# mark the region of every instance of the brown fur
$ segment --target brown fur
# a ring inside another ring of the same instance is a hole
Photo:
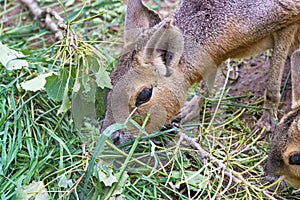
[[[116,70],[111,76],[114,88],[108,95],[108,104],[103,129],[113,123],[124,121],[135,106],[134,101],[143,88],[153,87],[153,95],[149,101],[137,108],[137,113],[143,117],[151,111],[151,122],[145,129],[150,132],[163,125],[177,113],[185,101],[188,88],[193,84],[204,79],[210,82],[218,66],[228,58],[238,58],[253,55],[270,48],[274,48],[266,95],[265,107],[270,108],[264,112],[258,126],[266,126],[269,131],[273,126],[273,122],[276,116],[279,99],[280,83],[284,63],[289,53],[293,51],[300,41],[294,36],[299,33],[300,7],[300,0],[241,0],[237,1],[231,0],[183,0],[177,10],[167,18],[160,21],[157,14],[148,8],[139,0],[128,0],[128,4],[125,28],[125,41],[124,50]],[[118,139],[122,140],[122,133],[118,132]]]

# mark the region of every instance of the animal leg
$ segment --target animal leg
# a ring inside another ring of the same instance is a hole
[[[273,131],[275,127],[275,122],[277,119],[277,111],[280,99],[280,93],[282,76],[285,63],[287,57],[292,43],[294,39],[294,35],[297,28],[295,24],[294,26],[290,26],[278,32],[274,33],[274,45],[273,54],[271,60],[268,78],[267,86],[265,94],[264,105],[265,109],[262,116],[259,120],[255,126],[255,129],[260,129],[265,127],[267,132]]]

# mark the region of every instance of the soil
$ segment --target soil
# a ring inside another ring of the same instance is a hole
[[[25,4],[19,1],[14,1],[16,2],[11,2],[10,6],[14,8],[14,9],[9,10],[5,15],[0,15],[0,21],[3,22],[3,28],[6,30],[14,29],[17,26],[23,25],[28,23],[28,21],[32,21],[34,17],[31,13],[29,15],[25,14],[24,15],[21,13],[25,13],[29,12],[29,11]],[[49,32],[49,33],[44,35],[43,38],[39,38],[31,40],[30,43],[34,44],[35,45],[30,45],[30,48],[34,49],[38,49],[43,47],[43,42],[39,43],[37,42],[43,39],[49,44],[52,44],[56,42],[55,38],[53,33]],[[38,33],[38,26],[42,26],[40,27],[44,28],[44,24],[37,20],[32,23],[33,29],[32,27],[32,32],[37,31]],[[51,6],[51,9],[59,13],[63,11],[60,5],[54,5],[56,6]],[[35,29],[36,24],[37,26]]]
[[[264,53],[256,57],[243,60],[242,63],[238,64],[238,76],[236,81],[232,81],[228,83],[227,87],[231,88],[228,94],[232,96],[238,96],[247,95],[250,97],[240,99],[238,103],[248,104],[252,103],[258,99],[263,99],[267,83],[268,77],[268,73],[270,65],[270,58]],[[279,119],[286,113],[290,111],[291,107],[292,96],[291,85],[291,80],[290,76],[288,77],[289,72],[290,68],[290,59],[288,58],[286,62],[281,85],[281,90],[282,96],[278,112],[278,117]],[[220,68],[221,69],[216,79],[216,87],[223,87],[223,83],[225,82],[225,78],[223,74],[226,74],[227,69],[225,65]],[[251,124],[254,124],[253,118],[248,114],[242,117]],[[263,101],[261,105],[263,106]]]

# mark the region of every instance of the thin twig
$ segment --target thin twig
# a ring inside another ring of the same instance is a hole
[[[48,8],[44,10],[41,9],[36,1],[37,0],[19,0],[28,7],[30,11],[34,16],[34,20],[38,20],[49,30],[55,35],[55,39],[58,41],[62,41],[63,37],[65,36],[69,38],[71,46],[74,48],[78,47],[77,46],[77,44],[76,39],[77,41],[76,35],[73,34],[71,30],[69,30],[67,25],[65,23],[64,25],[64,20],[56,11],[51,9],[52,8]],[[52,19],[53,17],[56,21],[56,22]]]
[[[177,133],[180,137],[181,138],[189,143],[189,145],[190,145],[197,150],[197,152],[202,159],[208,159],[221,168],[224,169],[224,174],[229,177],[232,178],[233,182],[237,183],[241,183],[242,181],[238,179],[238,178],[234,176],[232,170],[228,169],[226,169],[226,165],[220,160],[215,157],[208,152],[203,149],[200,145],[200,144],[196,142],[196,140],[188,136],[182,132],[181,131],[177,131]]]
[[[36,1],[34,0],[19,0],[23,3],[28,7],[30,11],[34,16],[34,20],[38,20],[38,19],[41,15],[42,11],[43,12],[39,7]]]
[[[276,200],[276,198],[272,197],[269,193],[268,191],[263,191],[263,194],[271,200]]]
[[[63,35],[57,24],[51,19],[51,17],[50,13],[53,12],[51,9],[46,9],[48,10],[44,11],[39,7],[38,3],[34,0],[19,0],[28,7],[30,11],[34,16],[34,20],[39,20],[43,22],[44,21],[46,28],[50,30],[51,32],[55,34],[55,40],[56,38],[59,42],[60,41],[63,39]],[[60,16],[56,13],[53,13],[55,17]],[[63,19],[60,17],[59,17],[59,18]]]
[[[84,172],[75,183],[70,189],[67,194],[67,196],[71,196],[70,195],[74,189],[75,190],[78,186],[79,184],[85,176],[87,171],[88,165],[89,162],[86,162],[86,164],[83,171],[84,171]]]
[[[227,168],[223,161],[218,159],[208,152],[201,147],[199,143],[196,142],[196,139],[192,138],[188,136],[184,133],[180,131],[177,131],[178,136],[184,140],[192,147],[196,150],[197,150],[198,155],[203,159],[205,159],[209,160],[214,164],[218,166],[219,168],[223,169],[224,174],[230,178],[230,179],[229,183],[234,182],[238,184],[244,183],[246,185],[241,185],[241,187],[247,190],[249,189],[245,186],[250,186],[253,190],[261,192],[267,197],[270,199],[275,200],[275,198],[270,195],[269,192],[263,189],[258,188],[253,185],[248,185],[250,184],[246,182],[240,173],[234,171]],[[229,187],[229,185],[227,185],[227,190]]]

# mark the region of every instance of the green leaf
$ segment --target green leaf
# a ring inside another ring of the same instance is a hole
[[[25,81],[21,83],[21,86],[24,90],[36,92],[35,91],[46,89],[44,87],[46,83],[46,78],[52,75],[54,73],[50,72],[52,73],[41,74],[34,78],[30,80]]]
[[[58,183],[59,186],[65,188],[71,187],[73,184],[72,185],[72,180],[68,180],[66,176],[63,174],[60,178],[59,182]]]
[[[180,186],[180,184],[184,183],[189,184],[190,188],[194,191],[198,191],[200,189],[204,189],[206,188],[209,181],[208,179],[197,171],[193,171],[185,170],[183,175],[182,171],[172,171],[171,177],[178,179],[180,179],[180,182],[176,182],[178,183],[174,186],[177,188],[181,187]]]
[[[80,73],[81,79],[79,79],[81,84],[83,87],[82,89],[85,89],[81,92],[89,93],[91,89],[91,88],[90,84],[94,81],[90,79],[89,74],[85,73],[86,72],[82,72]]]
[[[112,174],[112,170],[110,168],[109,171],[108,175],[107,172],[105,172],[100,169],[98,171],[99,179],[103,182],[105,186],[112,186],[113,183],[117,182],[117,178]]]
[[[58,111],[58,114],[68,111],[71,105],[71,102],[68,95],[69,89],[69,81],[67,81],[66,86],[64,90],[63,99],[62,103]]]
[[[85,92],[85,90],[80,83],[79,84],[78,82],[74,84],[79,88],[79,92],[73,92],[72,99],[72,106],[71,108],[72,114],[76,128],[80,128],[85,118],[96,119],[95,102],[96,86],[95,82],[94,84],[90,84],[90,88],[91,88],[90,92]]]
[[[68,82],[68,74],[67,70],[62,70],[60,76],[54,74],[46,78],[46,80],[45,89],[49,97],[54,100],[61,101],[63,100],[64,96],[65,89],[66,85]]]
[[[114,124],[113,124],[108,127],[103,131],[102,135],[106,136],[106,138],[110,137],[111,134],[119,130],[127,128],[127,125],[122,123],[116,123]],[[102,139],[100,139],[99,143],[100,142],[104,142],[100,140]]]
[[[27,186],[23,187],[20,191],[20,192],[17,196],[17,200],[46,200],[50,199],[50,198],[47,191],[44,186],[43,182],[39,181],[41,182],[33,182]]]
[[[111,81],[108,73],[103,67],[100,67],[98,72],[95,75],[97,84],[100,88],[104,89],[105,87],[111,89],[112,87]]]
[[[99,140],[97,143],[97,145],[93,152],[92,159],[90,160],[86,175],[85,180],[84,189],[85,191],[88,183],[88,181],[92,173],[92,169],[94,169],[94,166],[97,158],[101,155],[104,150],[106,140],[108,139],[113,132],[123,129],[127,127],[125,124],[117,123],[115,123],[106,128],[100,136]]]
[[[127,171],[124,171],[122,175],[120,181],[119,179],[118,184],[112,195],[113,196],[121,195],[122,194],[128,178],[129,178],[129,174],[128,176]],[[118,173],[115,175],[118,176]]]
[[[100,55],[102,54],[95,49],[94,50],[93,54],[87,55],[86,58],[86,63],[85,63],[94,74],[98,87],[102,88],[103,90],[105,87],[111,89],[112,87],[111,81],[108,73],[100,57]]]
[[[20,69],[23,67],[28,67],[28,63],[26,60],[18,59],[24,57],[24,54],[20,52],[18,52],[9,48],[5,45],[0,42],[0,62],[1,62],[3,66],[5,66],[7,70],[13,70]]]
[[[104,117],[106,108],[106,101],[107,97],[106,99],[108,93],[108,89],[104,89],[98,88],[96,92],[96,100],[95,105],[97,119],[98,118],[102,119]]]

